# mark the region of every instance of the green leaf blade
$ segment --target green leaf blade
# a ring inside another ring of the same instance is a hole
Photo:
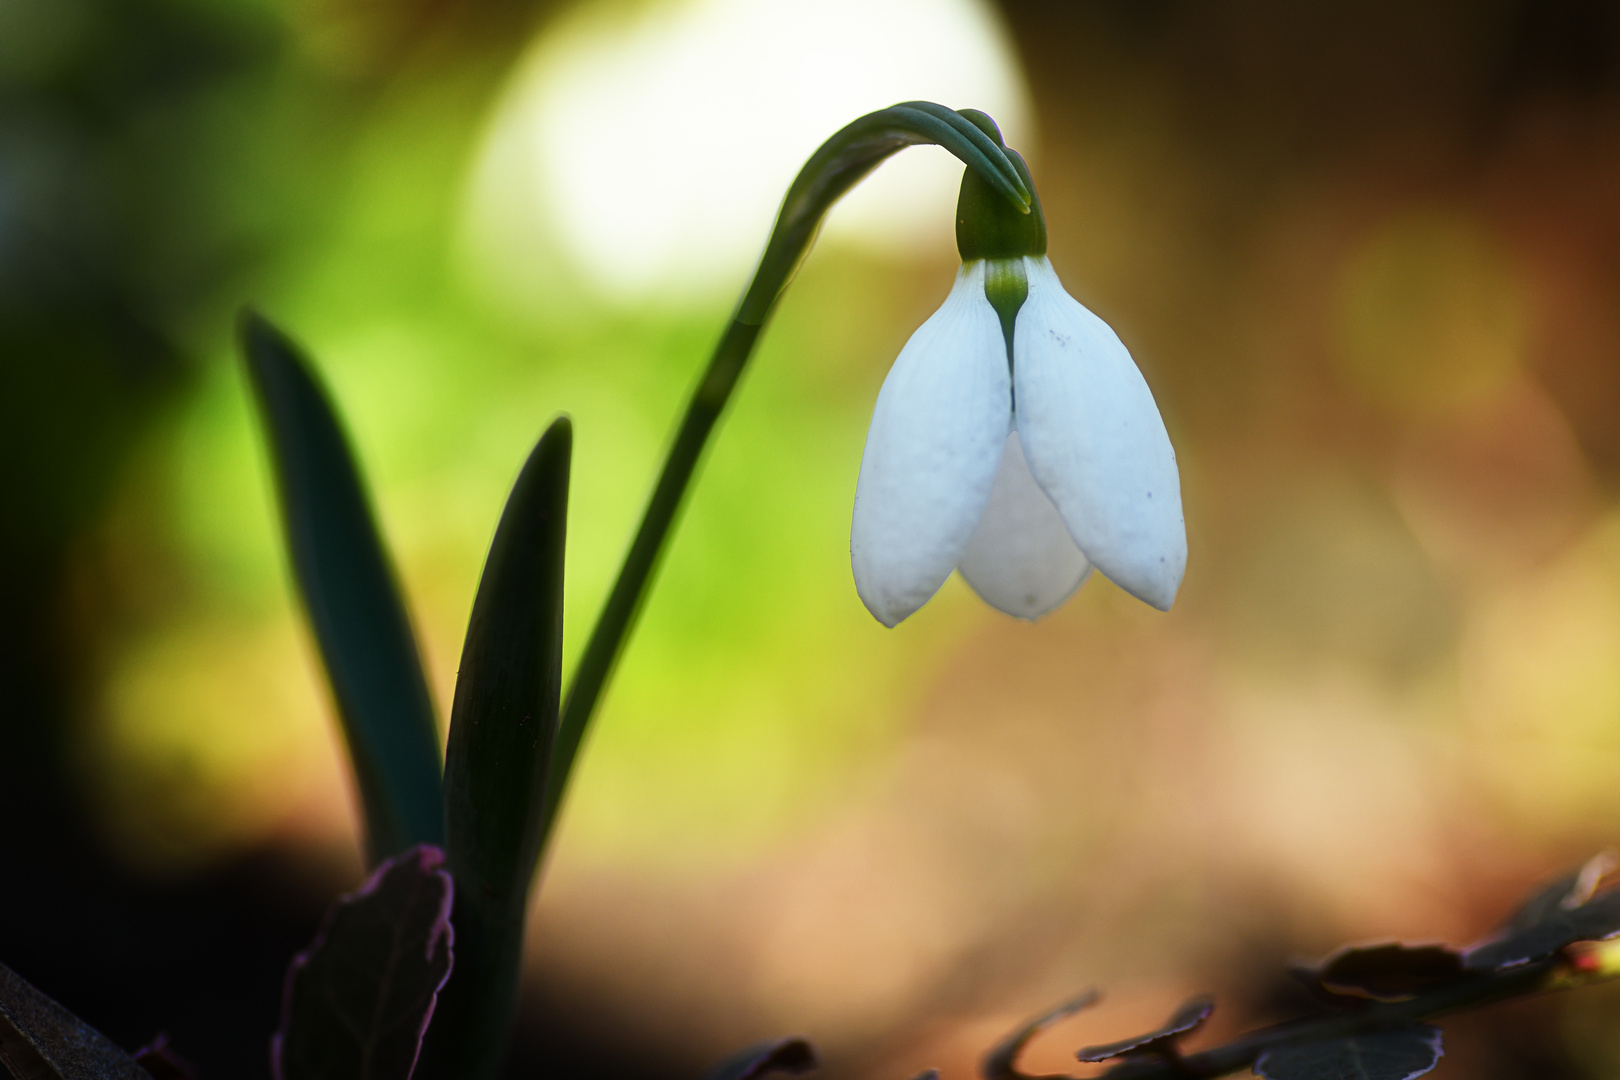
[[[434,707],[402,597],[366,497],[363,481],[335,410],[303,355],[290,340],[262,317],[249,313],[241,321],[243,355],[268,434],[291,563],[335,698],[363,808],[369,861],[374,864],[419,843],[443,845],[442,777]]]
[[[443,1015],[429,1038],[425,1075],[470,1080],[491,1076],[498,1067],[515,1005],[525,913],[542,841],[546,780],[559,713],[566,516],[572,433],[566,416],[552,423],[525,463],[497,527],[473,607],[456,689],[446,761],[446,825],[449,865],[457,886],[458,973],[447,988]]]

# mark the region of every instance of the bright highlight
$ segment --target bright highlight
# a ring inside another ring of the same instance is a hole
[[[534,239],[574,263],[598,292],[624,300],[648,297],[695,298],[735,292],[762,247],[781,197],[802,163],[824,139],[855,117],[903,100],[927,99],[991,112],[1013,145],[1027,146],[1025,89],[1005,33],[983,0],[828,0],[811,6],[780,0],[698,0],[684,4],[664,3],[631,17],[598,5],[566,19],[542,36],[524,62],[494,123],[474,188],[475,259],[510,265],[537,258]],[[960,164],[936,147],[900,154],[854,191],[829,219],[829,234],[886,250],[948,245]]]

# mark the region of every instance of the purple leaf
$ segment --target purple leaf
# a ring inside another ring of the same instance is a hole
[[[1162,1027],[1146,1034],[1108,1044],[1086,1047],[1078,1052],[1077,1059],[1084,1063],[1094,1063],[1129,1054],[1163,1054],[1174,1057],[1176,1053],[1175,1040],[1200,1026],[1213,1013],[1214,1003],[1208,995],[1200,995],[1183,1003]]]
[[[1412,997],[1427,990],[1473,976],[1464,968],[1462,954],[1444,945],[1411,945],[1392,942],[1346,947],[1330,955],[1318,969],[1305,973],[1329,991],[1384,1001],[1394,1001]]]
[[[981,1073],[985,1080],[1031,1080],[1017,1068],[1018,1059],[1030,1041],[1042,1031],[1061,1020],[1095,1004],[1102,996],[1094,987],[1031,1021],[1022,1028],[1012,1033],[989,1051],[981,1063]]]
[[[1620,887],[1594,896],[1595,889],[1613,862],[1607,854],[1590,861],[1580,870],[1539,891],[1510,920],[1500,934],[1468,949],[1463,962],[1470,971],[1492,971],[1549,959],[1565,947],[1577,941],[1603,940],[1620,934]]]
[[[1285,1044],[1268,1049],[1260,1055],[1253,1071],[1266,1080],[1413,1080],[1433,1069],[1443,1053],[1440,1030],[1424,1023],[1405,1027],[1316,1042]]]
[[[4,966],[0,964],[0,1060],[17,1080],[151,1080],[148,1074],[110,1040]]]
[[[812,1044],[801,1038],[791,1037],[754,1044],[724,1060],[710,1070],[705,1080],[755,1080],[771,1073],[801,1074],[814,1069],[819,1062]]]
[[[1502,927],[1503,932],[1510,933],[1528,930],[1556,917],[1560,913],[1583,905],[1591,900],[1604,877],[1616,868],[1616,855],[1606,850],[1593,857],[1581,866],[1551,882],[1529,898]]]
[[[420,845],[382,863],[358,891],[342,897],[330,908],[312,945],[293,959],[287,976],[281,1025],[272,1042],[272,1069],[275,1080],[408,1080],[414,1070],[424,1034],[452,966],[454,933],[449,920],[453,896],[451,876],[442,869],[444,855],[436,846]]]

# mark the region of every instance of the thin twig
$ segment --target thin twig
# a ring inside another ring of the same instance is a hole
[[[1467,978],[1400,1002],[1373,1002],[1355,1011],[1293,1020],[1253,1031],[1226,1044],[1180,1057],[1128,1057],[1102,1075],[1107,1080],[1182,1080],[1220,1077],[1253,1065],[1265,1050],[1284,1045],[1327,1041],[1402,1027],[1463,1009],[1547,989],[1552,977],[1567,965],[1561,956]],[[983,1070],[987,1080],[1080,1080],[1076,1077],[1033,1077],[1017,1070],[1014,1059],[991,1055]],[[1009,1037],[1001,1046],[1016,1053],[1053,1014],[1049,1014]]]

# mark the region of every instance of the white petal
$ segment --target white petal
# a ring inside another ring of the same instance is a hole
[[[985,512],[970,540],[957,569],[980,597],[1003,613],[1033,621],[1058,607],[1083,583],[1092,568],[1071,537],[1059,513],[1032,477],[1016,433],[1009,433]]]
[[[1030,293],[1016,321],[1014,355],[1015,423],[1033,475],[1058,509],[1080,549],[1101,572],[1130,593],[1163,611],[1170,608],[1183,577],[1187,550],[1175,454],[1149,387],[1112,328],[1064,292],[1047,258],[1026,258]]]
[[[984,510],[1011,422],[1011,393],[1004,337],[997,316],[983,293],[984,263],[978,260],[958,273],[953,290],[941,308],[912,335],[887,377],[877,400],[861,464],[851,531],[852,565],[859,595],[875,617],[891,628],[932,597],[956,565]]]

